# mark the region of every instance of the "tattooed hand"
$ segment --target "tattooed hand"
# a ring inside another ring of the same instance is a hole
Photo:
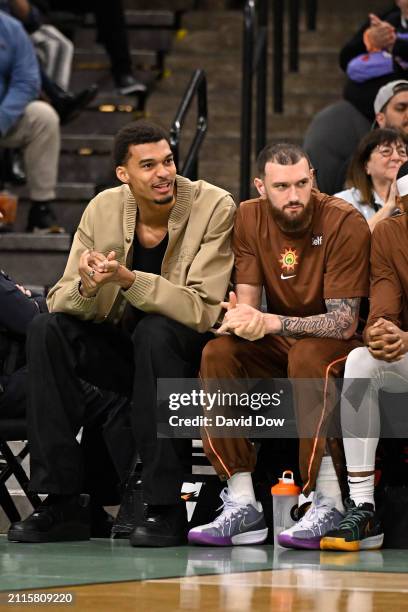
[[[290,317],[278,316],[281,323],[281,331],[274,332],[284,336],[289,336],[298,338],[311,337],[315,337],[343,339],[348,339],[352,337],[357,327],[360,298],[349,298],[347,299],[329,299],[325,300],[327,312],[319,315],[307,317]]]

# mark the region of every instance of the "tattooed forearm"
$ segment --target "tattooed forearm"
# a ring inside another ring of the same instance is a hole
[[[309,337],[322,337],[342,339],[349,339],[355,330],[357,322],[360,302],[360,298],[352,298],[350,299],[331,299],[325,300],[327,313],[319,315],[307,317],[289,317],[279,316],[282,326],[281,336],[290,336],[298,338]]]

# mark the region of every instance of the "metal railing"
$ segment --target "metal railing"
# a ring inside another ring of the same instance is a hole
[[[267,119],[268,97],[267,87],[268,69],[268,35],[269,5],[272,1],[273,35],[273,68],[272,89],[273,109],[275,113],[284,113],[284,94],[285,6],[288,6],[288,69],[292,72],[299,71],[299,37],[301,0],[247,0],[244,7],[243,54],[242,61],[242,91],[241,136],[240,191],[240,201],[247,199],[250,193],[250,179],[252,152],[252,118],[254,105],[256,110],[256,126],[255,149],[256,156],[265,145],[267,133]],[[316,23],[318,0],[306,0],[305,5],[307,29],[312,30],[316,29]],[[253,93],[253,82],[255,73],[257,77],[257,85],[255,97]]]
[[[178,168],[180,153],[180,142],[182,130],[184,124],[189,110],[195,97],[197,98],[197,114],[196,131],[189,149],[179,172],[182,175],[193,180],[198,179],[198,163],[199,151],[206,134],[208,127],[207,96],[207,82],[205,72],[200,69],[196,69],[193,74],[190,82],[185,92],[170,129],[170,143],[174,156],[176,167]]]
[[[249,190],[252,142],[253,87],[254,73],[257,77],[257,86],[255,99],[256,115],[256,152],[258,153],[265,145],[267,126],[267,34],[268,16],[268,0],[260,0],[256,5],[254,0],[247,0],[244,9],[244,24],[242,66],[242,100],[241,123],[241,157],[240,180],[240,201],[249,198]]]

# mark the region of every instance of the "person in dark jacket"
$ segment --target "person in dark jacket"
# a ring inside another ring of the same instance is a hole
[[[82,433],[81,447],[84,458],[83,491],[91,495],[91,503],[84,497],[84,513],[88,513],[90,533],[94,537],[109,537],[113,519],[103,511],[102,505],[114,505],[119,503],[118,484],[125,481],[133,460],[135,449],[128,416],[127,399],[120,397],[113,393],[103,392],[89,384],[82,383],[87,406],[88,418]],[[39,293],[34,293],[13,281],[4,271],[0,269],[0,419],[11,418],[24,418],[26,411],[26,386],[27,370],[24,357],[25,338],[31,322],[38,314],[48,311],[45,297]],[[16,342],[19,346],[16,362],[16,369],[12,372],[4,372],[3,366],[8,362],[7,349]]]
[[[404,0],[397,0],[396,5],[379,16],[370,14],[368,19],[359,29],[356,33],[343,47],[340,52],[339,61],[342,70],[346,72],[351,60],[359,56],[375,50],[382,50],[388,52],[392,57],[392,72],[360,82],[348,78],[343,93],[344,97],[371,122],[374,120],[374,100],[380,87],[391,81],[408,78],[408,2]]]

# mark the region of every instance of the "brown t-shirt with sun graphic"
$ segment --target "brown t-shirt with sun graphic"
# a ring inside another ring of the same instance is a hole
[[[288,316],[309,316],[327,312],[324,300],[368,296],[369,286],[369,267],[370,233],[366,219],[350,204],[313,189],[311,199],[314,210],[312,222],[309,228],[300,234],[285,233],[277,226],[272,215],[269,202],[264,199],[254,199],[241,203],[236,216],[233,238],[233,248],[235,256],[234,283],[263,285],[266,293],[268,312]]]

